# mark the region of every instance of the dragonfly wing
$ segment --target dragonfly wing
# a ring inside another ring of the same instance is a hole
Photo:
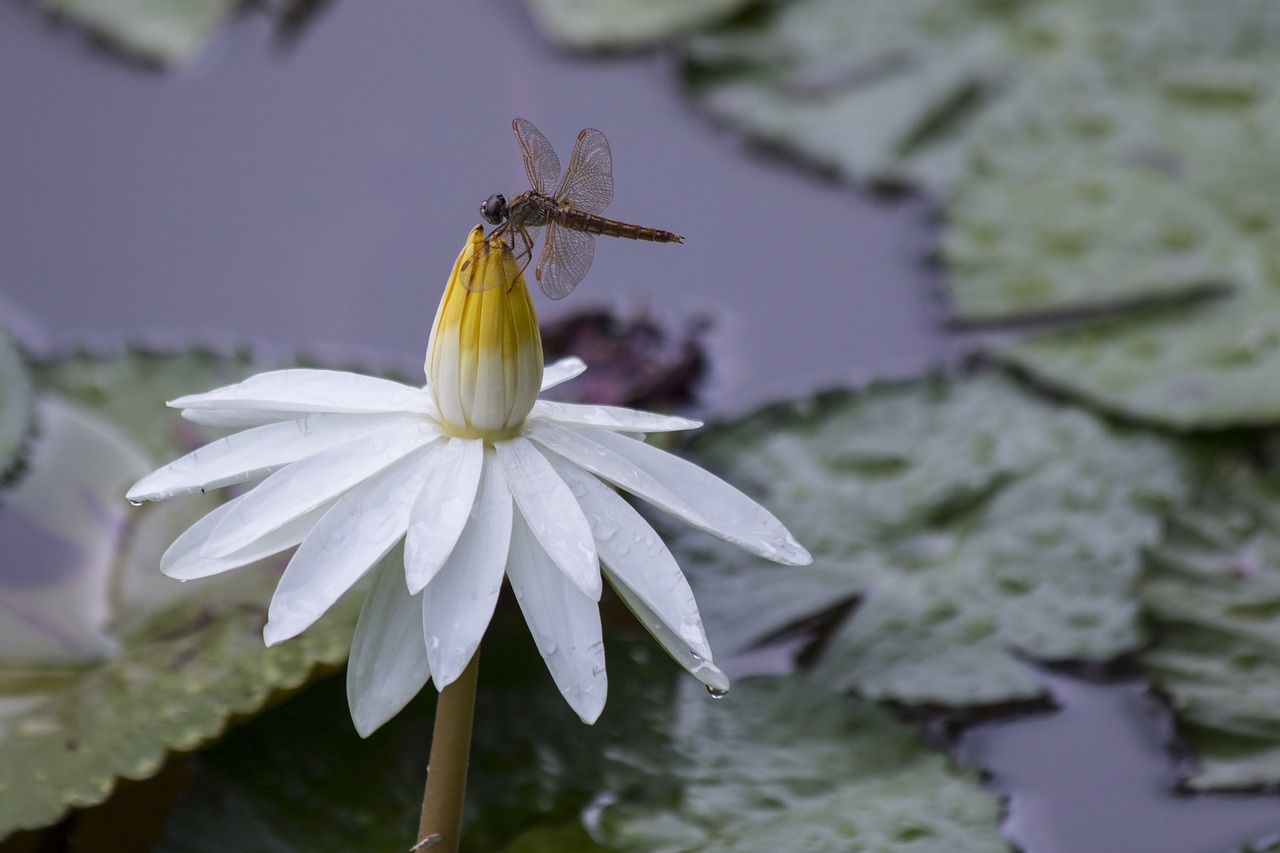
[[[594,129],[584,129],[578,136],[568,168],[554,196],[557,201],[587,213],[600,214],[610,204],[613,194],[612,158],[609,144],[603,133]]]
[[[513,129],[522,150],[526,172],[532,188],[540,193],[546,194],[559,178],[561,169],[559,159],[550,143],[533,124],[522,118],[515,118],[513,122]]]
[[[594,235],[548,223],[542,251],[535,271],[536,277],[543,292],[551,299],[558,300],[568,295],[585,276],[593,261],[595,240]]]

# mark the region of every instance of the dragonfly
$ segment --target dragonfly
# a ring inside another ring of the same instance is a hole
[[[512,126],[520,148],[531,189],[508,201],[501,193],[489,196],[481,206],[481,215],[494,228],[484,242],[483,251],[513,251],[519,271],[523,272],[532,260],[533,231],[546,226],[542,249],[534,273],[543,292],[553,300],[563,299],[583,280],[593,261],[596,234],[662,243],[683,243],[683,237],[670,231],[645,227],[601,217],[613,197],[612,156],[605,134],[590,127],[579,132],[567,170],[560,179],[560,162],[552,146],[530,121],[517,117]],[[473,283],[470,273],[483,267],[481,263],[464,269],[463,284],[475,292],[499,283],[477,275]],[[549,190],[559,180],[556,190]]]

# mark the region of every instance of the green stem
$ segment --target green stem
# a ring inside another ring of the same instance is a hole
[[[417,843],[413,851],[429,850],[433,853],[456,853],[459,847],[477,682],[479,650],[478,649],[461,675],[441,692],[438,701]]]

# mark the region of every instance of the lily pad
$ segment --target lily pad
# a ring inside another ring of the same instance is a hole
[[[746,853],[799,849],[816,853],[885,849],[914,853],[972,853],[1008,850],[997,831],[1000,818],[997,798],[977,789],[975,776],[955,773],[944,755],[922,748],[917,735],[872,705],[831,695],[820,686],[801,677],[751,679],[741,682],[723,702],[708,703],[704,692],[686,683],[678,693],[672,716],[672,746],[650,771],[674,777],[679,783],[668,806],[611,795],[601,800],[598,835],[617,850]]]
[[[1266,290],[1254,292],[1196,304],[1146,310],[1133,316],[1093,323],[1076,329],[1036,337],[1001,350],[996,356],[1047,386],[1073,394],[1102,409],[1179,430],[1216,429],[1280,422],[1280,390],[1274,380],[1280,370],[1280,295]]]
[[[842,600],[859,604],[822,648],[815,673],[828,684],[874,698],[917,704],[973,706],[1037,698],[1043,690],[1019,658],[1107,660],[1137,648],[1143,640],[1133,593],[1142,550],[1159,540],[1161,510],[1183,497],[1194,472],[1194,461],[1172,443],[1157,436],[1112,427],[1079,409],[1046,405],[997,375],[983,374],[952,384],[936,378],[820,397],[807,406],[781,406],[706,432],[694,449],[735,483],[752,487],[816,556],[813,569],[781,571],[698,537],[680,536],[672,543],[695,588],[713,645],[723,654],[739,650],[796,622],[828,611]]]
[[[951,278],[951,294],[955,317],[968,321],[1019,319],[1066,311],[1095,310],[1177,299],[1233,287],[1240,277],[1233,244],[1226,238],[1227,223],[1184,185],[1144,169],[1092,168],[1078,172],[1067,170],[1046,171],[1030,177],[995,175],[968,182],[952,201],[950,223],[944,239],[944,255]]]
[[[34,405],[33,396],[24,358],[7,333],[0,329],[0,480],[13,474],[19,459],[20,452],[33,426]]]
[[[961,164],[954,149],[965,125],[1010,69],[1013,33],[1004,26],[1005,16],[987,14],[982,7],[1017,9],[1021,5],[929,0],[802,0],[777,6],[687,42],[685,50],[686,73],[697,101],[714,116],[746,131],[753,137],[852,179],[943,183]]]
[[[1158,642],[1141,657],[1147,672],[1172,705],[1180,734],[1192,748],[1196,765],[1184,783],[1197,790],[1280,786],[1280,487],[1260,477],[1240,458],[1227,456],[1219,461],[1210,484],[1192,505],[1172,516],[1167,537],[1151,554],[1141,596]]]
[[[0,603],[6,612],[0,684],[0,836],[19,828],[38,828],[56,820],[68,807],[92,805],[108,797],[117,778],[143,778],[157,771],[168,750],[191,750],[222,731],[231,715],[255,712],[276,688],[292,688],[306,680],[319,662],[334,664],[345,659],[359,602],[343,602],[318,627],[296,640],[267,650],[260,639],[267,606],[280,566],[260,565],[223,577],[183,585],[158,574],[159,554],[182,529],[216,504],[212,498],[194,498],[168,506],[133,509],[123,499],[124,489],[141,473],[207,439],[162,404],[182,391],[225,384],[250,372],[245,360],[197,353],[168,357],[133,352],[100,360],[84,354],[33,365],[41,417],[27,472],[0,507],[6,558],[0,566]]]
[[[687,50],[690,84],[705,109],[756,137],[855,179],[911,182],[943,194],[948,222],[943,241],[956,317],[965,321],[1016,320],[1056,313],[1095,312],[1178,301],[1211,290],[1235,294],[1228,308],[1209,301],[1185,312],[1145,313],[1089,331],[1052,334],[1009,350],[1007,358],[1048,384],[1123,415],[1189,430],[1277,421],[1280,385],[1266,380],[1280,365],[1272,356],[1280,266],[1280,220],[1273,202],[1280,190],[1280,166],[1271,154],[1280,143],[1280,12],[1264,0],[1229,0],[1207,6],[1195,0],[1049,0],[1037,3],[930,0],[799,0],[691,40]]]
[[[117,48],[145,60],[165,64],[187,61],[195,56],[230,12],[241,4],[241,0],[41,0],[42,5],[49,11],[78,23]]]
[[[609,642],[612,696],[598,724],[585,728],[565,709],[548,678],[531,676],[536,654],[528,638],[486,638],[463,842],[464,850],[522,853],[802,849],[810,853],[873,848],[875,840],[896,841],[902,851],[1001,851],[998,798],[980,790],[973,775],[952,771],[944,755],[924,748],[913,731],[859,701],[832,695],[800,678],[746,680],[721,701],[678,674],[648,639]],[[365,742],[350,727],[340,683],[328,682],[238,729],[220,744],[197,757],[194,783],[174,812],[158,851],[169,853],[252,849],[322,853],[330,850],[403,851],[416,824],[433,704],[430,690]],[[501,634],[518,624],[509,608],[500,608],[495,627]]]
[[[686,32],[726,18],[749,5],[751,0],[586,0],[527,0],[529,9],[544,36],[563,47],[579,50],[635,49],[649,47]]]

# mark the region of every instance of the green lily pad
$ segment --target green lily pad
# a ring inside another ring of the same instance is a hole
[[[997,353],[997,358],[1022,370],[1041,383],[1079,397],[1100,408],[1178,430],[1214,429],[1280,422],[1280,390],[1274,380],[1280,370],[1280,295],[1267,291],[1256,291],[1199,304],[1153,309],[1131,316],[1037,337],[1013,345]]]
[[[708,703],[705,693],[685,683],[673,708],[672,747],[651,771],[672,776],[679,782],[669,805],[619,796],[606,799],[599,818],[599,834],[613,850],[747,853],[799,849],[816,853],[882,849],[918,853],[971,853],[1008,850],[997,831],[1000,818],[997,798],[976,788],[974,776],[957,774],[943,755],[923,749],[916,734],[870,704],[834,696],[804,677],[750,679],[739,683],[722,703]]]
[[[954,197],[943,249],[951,279],[951,294],[955,317],[968,321],[1001,320],[1067,311],[1105,309],[1158,300],[1169,300],[1234,286],[1238,279],[1236,257],[1222,218],[1183,185],[1147,170],[1094,168],[1080,171],[1049,171],[1030,177],[995,175],[968,182]]]
[[[33,427],[34,404],[31,386],[24,358],[7,333],[0,329],[0,479],[12,475],[20,457],[20,452]]]
[[[543,35],[561,46],[578,50],[638,49],[652,46],[686,32],[726,18],[746,7],[752,0],[592,0],[527,0],[528,7]]]
[[[694,96],[709,112],[760,139],[855,179],[914,182],[944,195],[948,225],[942,239],[956,318],[969,321],[1015,320],[1055,313],[1095,312],[1178,301],[1211,289],[1236,294],[1229,308],[1210,302],[1196,310],[1143,314],[1096,329],[1047,336],[1009,351],[1008,358],[1045,383],[1126,416],[1194,430],[1277,421],[1280,385],[1267,380],[1279,366],[1270,357],[1280,279],[1280,222],[1274,201],[1280,191],[1280,85],[1280,14],[1265,0],[1235,0],[1207,5],[1195,0],[1047,0],[1035,3],[934,0],[798,0],[690,40],[686,57]]]
[[[1043,689],[1018,658],[1106,660],[1136,649],[1143,640],[1133,593],[1142,549],[1158,540],[1161,509],[1183,497],[1194,470],[1192,460],[1174,445],[1156,436],[1111,427],[1080,410],[1044,404],[997,375],[981,374],[953,385],[936,378],[820,397],[809,405],[776,407],[735,423],[709,429],[693,448],[736,484],[751,488],[816,556],[812,569],[781,570],[701,537],[678,535],[672,546],[689,571],[713,644],[721,654],[734,652],[797,621],[828,611],[842,600],[859,604],[822,648],[815,674],[829,684],[874,698],[910,703],[970,706],[1036,698]]]
[[[46,10],[76,22],[114,46],[145,60],[165,64],[187,61],[195,56],[230,12],[240,4],[240,0],[40,0]]]
[[[974,776],[950,770],[946,756],[923,747],[914,732],[859,701],[833,695],[799,678],[745,680],[721,701],[675,670],[648,638],[608,643],[612,696],[598,724],[587,728],[574,718],[538,665],[536,652],[511,608],[501,608],[481,659],[480,689],[462,849],[514,853],[803,849],[808,853],[874,848],[876,839],[897,840],[902,851],[1001,851],[998,798],[979,789]],[[335,679],[256,719],[195,759],[195,779],[174,812],[158,849],[162,853],[238,850],[309,851],[403,851],[415,829],[434,704],[430,690],[365,742],[353,734],[340,683]]]
[[[1002,27],[1003,17],[987,14],[981,7],[1001,5],[931,0],[801,0],[773,8],[687,42],[685,50],[686,73],[697,102],[712,115],[742,129],[755,138],[852,179],[942,183],[963,164],[954,148],[965,126],[1008,70],[1011,34]]]
[[[1241,458],[1227,457],[1219,461],[1210,484],[1192,505],[1172,516],[1166,541],[1152,551],[1142,589],[1142,600],[1158,642],[1141,657],[1148,674],[1172,705],[1180,734],[1192,748],[1197,766],[1184,782],[1194,790],[1246,788],[1280,785],[1280,486],[1260,478]]]
[[[245,360],[197,353],[168,357],[133,352],[102,360],[83,354],[32,365],[39,397],[39,428],[24,477],[6,494],[0,515],[6,558],[0,565],[0,604],[7,612],[0,644],[0,836],[19,828],[37,828],[55,821],[69,807],[88,806],[107,798],[118,778],[143,778],[157,771],[169,750],[191,750],[222,731],[231,715],[255,712],[276,688],[292,688],[306,680],[319,662],[335,664],[345,659],[359,602],[347,601],[298,639],[267,650],[260,639],[267,606],[280,566],[267,564],[184,585],[159,575],[159,555],[179,532],[217,504],[211,496],[138,509],[127,506],[123,491],[143,472],[205,441],[211,435],[184,423],[162,404],[182,392],[224,385],[249,373]]]

